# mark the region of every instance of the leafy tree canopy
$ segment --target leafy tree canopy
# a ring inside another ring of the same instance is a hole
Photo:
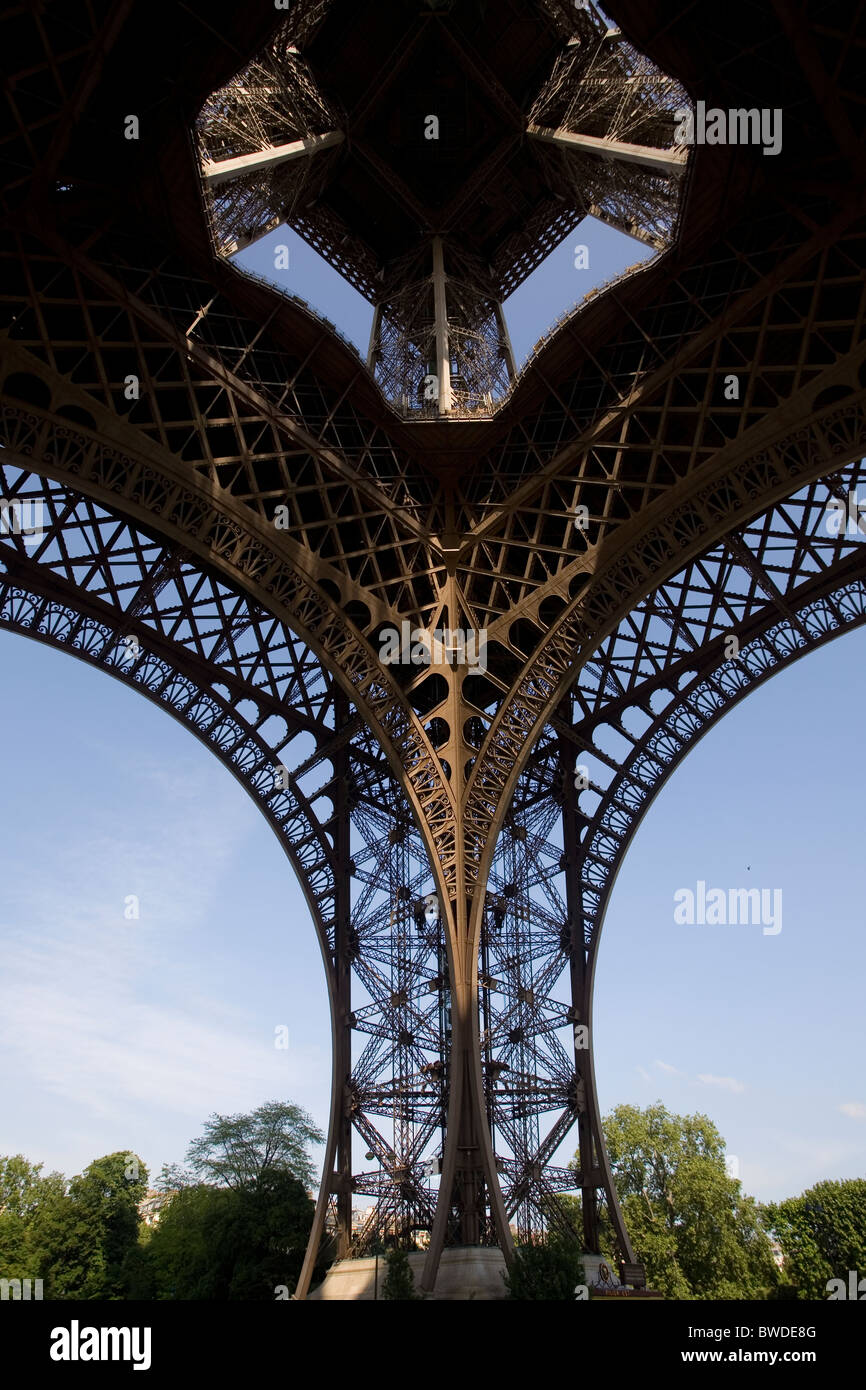
[[[63,1175],[55,1172],[42,1177],[43,1164],[34,1164],[19,1154],[0,1158],[0,1215],[12,1215],[25,1219],[45,1197],[47,1191],[59,1186],[66,1187]]]
[[[145,1262],[149,1270],[150,1291],[139,1296],[186,1300],[273,1300],[277,1286],[293,1287],[299,1274],[315,1208],[302,1183],[287,1171],[272,1167],[261,1173],[254,1186],[233,1188],[196,1185],[185,1187],[168,1203],[145,1248]]]
[[[673,1299],[734,1299],[767,1297],[779,1280],[761,1208],[726,1171],[724,1140],[706,1115],[674,1115],[658,1103],[644,1110],[628,1105],[617,1106],[603,1122],[615,1183],[636,1256],[646,1267],[648,1284]],[[613,1253],[613,1236],[608,1218],[605,1233],[605,1253]]]
[[[841,1278],[847,1286],[849,1270],[857,1272],[859,1277],[866,1277],[866,1179],[820,1182],[799,1196],[768,1207],[767,1218],[778,1240],[785,1258],[783,1278],[800,1299],[826,1299],[828,1281]]]
[[[315,1208],[306,1190],[314,1181],[307,1145],[324,1139],[304,1109],[288,1103],[271,1102],[246,1115],[212,1116],[187,1153],[190,1173],[176,1166],[164,1166],[157,1181],[161,1190],[176,1193],[164,1208],[156,1228],[143,1227],[137,1210],[148,1184],[147,1168],[134,1153],[115,1153],[97,1159],[68,1183],[59,1173],[43,1177],[40,1168],[18,1155],[0,1160],[0,1257],[5,1278],[42,1277],[47,1299],[273,1299],[278,1286],[296,1284]]]
[[[98,1158],[66,1185],[52,1181],[44,1191],[28,1222],[27,1251],[34,1273],[45,1280],[45,1297],[58,1299],[119,1299],[127,1296],[126,1264],[136,1247],[139,1223],[138,1204],[147,1187],[147,1169],[138,1156],[125,1151]]]
[[[191,1144],[187,1153],[187,1162],[198,1181],[236,1189],[254,1186],[263,1175],[273,1170],[281,1170],[296,1176],[307,1189],[313,1185],[316,1177],[306,1145],[324,1142],[324,1136],[304,1109],[291,1103],[273,1101],[262,1105],[248,1115],[227,1116],[215,1114],[205,1123],[203,1135]]]
[[[36,1214],[42,1206],[64,1194],[66,1189],[64,1176],[55,1172],[42,1176],[43,1164],[32,1164],[20,1154],[0,1158],[0,1272],[6,1278],[42,1278],[42,1272],[34,1263],[30,1232]]]

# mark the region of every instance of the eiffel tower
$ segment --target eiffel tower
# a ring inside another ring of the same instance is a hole
[[[0,22],[7,71],[2,112],[0,620],[5,628],[66,651],[134,688],[186,725],[242,783],[277,836],[301,885],[322,952],[332,1028],[333,1086],[323,1176],[298,1298],[305,1298],[324,1232],[334,1232],[340,1258],[365,1254],[382,1238],[427,1250],[421,1285],[432,1291],[445,1247],[512,1247],[567,1226],[560,1194],[579,1193],[583,1249],[598,1253],[603,1221],[639,1282],[602,1135],[593,1067],[592,985],[610,889],[644,812],[694,743],[757,685],[866,618],[865,494],[864,10],[839,0],[739,0],[672,7],[657,0],[585,0],[353,0],[21,1]],[[653,258],[565,315],[517,371],[502,302],[589,215],[653,248]],[[237,252],[287,222],[373,305],[367,360],[303,301],[239,270]],[[682,116],[700,106],[724,118],[713,138],[683,138]],[[781,148],[767,149],[761,115],[781,120]],[[365,1199],[372,1214],[353,1231],[353,1206]]]

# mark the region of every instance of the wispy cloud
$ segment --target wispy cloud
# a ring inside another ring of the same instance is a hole
[[[705,1085],[712,1086],[729,1091],[733,1093],[739,1093],[745,1091],[745,1084],[732,1077],[726,1076],[717,1076],[707,1073],[702,1073],[697,1076],[698,1081]]]
[[[702,1073],[697,1075],[696,1080],[699,1083],[736,1093],[744,1091],[746,1085],[735,1078],[728,1076],[719,1076],[709,1073]],[[688,1074],[675,1066],[660,1059],[655,1059],[653,1064],[656,1069],[667,1075],[688,1078]],[[645,1080],[651,1079],[649,1074],[640,1066],[638,1070]]]
[[[656,1059],[653,1064],[663,1072],[673,1075],[684,1075],[679,1069],[672,1065],[658,1059]]]
[[[866,1105],[861,1102],[853,1101],[841,1104],[839,1107],[840,1112],[852,1119],[866,1119]]]
[[[326,1085],[329,1059],[318,1049],[275,1050],[272,1025],[227,1004],[203,948],[209,917],[256,813],[230,795],[218,769],[215,778],[156,768],[158,817],[135,817],[135,828],[106,835],[103,822],[79,827],[67,849],[54,850],[47,872],[6,875],[13,888],[0,911],[3,969],[0,979],[0,1054],[9,1076],[80,1108],[82,1120],[113,1119],[119,1127],[149,1106],[199,1118],[215,1109],[243,1108],[251,1094],[286,1094],[308,1086],[312,1074],[321,1073]],[[131,893],[140,897],[140,919],[124,919],[124,901]]]

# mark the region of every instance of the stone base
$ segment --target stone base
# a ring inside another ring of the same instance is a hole
[[[507,1296],[503,1276],[507,1267],[500,1249],[489,1247],[459,1247],[443,1250],[434,1292],[426,1297],[434,1301],[447,1300],[501,1300]],[[330,1267],[322,1284],[308,1296],[310,1300],[375,1300],[376,1257],[339,1261]],[[419,1251],[409,1253],[408,1258],[417,1290],[419,1285],[426,1254]],[[378,1262],[378,1293],[379,1299],[387,1270],[386,1259],[380,1255]]]

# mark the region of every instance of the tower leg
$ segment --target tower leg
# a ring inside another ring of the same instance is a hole
[[[306,1299],[325,1232],[327,1213],[335,1196],[337,1259],[348,1255],[352,1236],[352,1133],[349,1083],[351,1075],[351,968],[352,952],[349,791],[350,779],[349,745],[345,742],[333,756],[334,779],[333,788],[336,879],[334,946],[332,958],[326,962],[332,1024],[332,1084],[330,1117],[320,1189],[303,1265],[294,1296],[298,1300]],[[349,719],[349,701],[341,691],[335,690],[335,729],[343,728]]]
[[[464,915],[455,910],[451,940],[451,957],[454,976],[452,1000],[452,1044],[449,1065],[451,1086],[440,1190],[420,1288],[432,1292],[454,1209],[457,1215],[456,1242],[465,1245],[498,1243],[509,1261],[514,1247],[496,1170],[482,1075],[477,1006],[477,958],[472,945],[475,939],[473,914],[481,912],[484,896],[480,890],[475,900],[464,902]],[[487,1228],[483,1213],[488,1207],[492,1229]]]
[[[576,1088],[578,1153],[580,1180],[583,1248],[587,1253],[600,1253],[598,1199],[599,1189],[604,1190],[616,1240],[623,1260],[634,1264],[634,1256],[613,1182],[597,1099],[593,1062],[592,1002],[593,975],[584,936],[581,887],[578,792],[576,784],[577,756],[574,743],[563,743],[560,759],[563,781],[563,808],[562,819],[567,905]]]

